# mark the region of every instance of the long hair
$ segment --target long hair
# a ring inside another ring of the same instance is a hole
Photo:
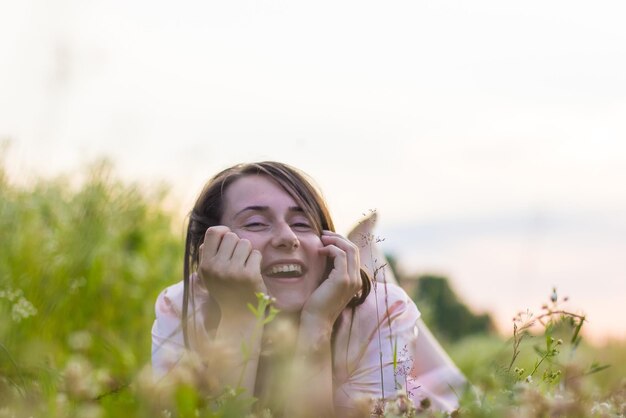
[[[190,276],[197,271],[199,260],[199,248],[203,241],[207,229],[213,226],[220,225],[223,213],[223,203],[224,195],[229,186],[237,179],[251,175],[262,175],[267,176],[278,183],[296,202],[310,219],[319,234],[324,230],[335,231],[335,227],[324,199],[307,175],[295,168],[283,163],[271,161],[253,163],[239,164],[223,170],[210,179],[204,187],[189,215],[185,244],[183,275],[184,284],[182,314],[182,326],[185,345],[189,349],[188,317],[190,296],[192,305],[194,304],[193,287],[190,282]],[[359,293],[352,298],[347,307],[354,308],[364,302],[371,290],[371,278],[362,268],[360,272],[362,283],[362,287]],[[337,327],[337,322],[333,328],[333,336]],[[196,312],[193,305],[191,311]]]

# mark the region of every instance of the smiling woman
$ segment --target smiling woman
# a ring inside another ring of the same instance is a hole
[[[187,352],[205,356],[203,349],[217,341],[233,348],[233,357],[226,357],[217,377],[222,385],[241,388],[248,394],[258,398],[257,408],[269,407],[277,416],[361,416],[366,408],[368,416],[374,400],[388,400],[401,394],[419,403],[423,394],[414,378],[418,354],[413,351],[420,311],[400,287],[390,283],[377,292],[370,290],[376,285],[361,266],[359,247],[336,232],[324,200],[306,176],[294,168],[278,162],[263,162],[234,166],[219,173],[206,184],[191,213],[187,232],[183,281],[164,290],[156,302],[156,320],[153,327],[153,368],[165,381]],[[277,318],[264,318],[271,309],[255,310],[258,294],[268,295],[278,310]],[[202,358],[203,365],[216,359]]]
[[[237,243],[233,253],[233,258],[239,257],[242,265],[249,256],[253,256],[251,263],[256,262],[256,256],[261,256],[259,282],[259,290],[265,290],[276,299],[276,307],[285,312],[299,312],[322,280],[329,247],[324,247],[323,240],[329,241],[330,235],[321,235],[320,225],[315,225],[303,210],[285,190],[275,181],[265,176],[254,175],[240,178],[231,183],[224,200],[224,210],[221,218],[227,234],[221,240],[223,246],[229,242],[228,238]],[[220,275],[222,266],[209,263],[201,263],[201,268],[206,267],[208,271],[203,271],[203,276],[216,277]],[[357,278],[350,283],[346,290],[350,298],[357,291],[360,284],[359,274],[352,274],[348,279]],[[219,231],[215,237],[209,232],[212,242],[209,254],[217,253],[216,246],[220,239]],[[224,250],[228,254],[232,249],[227,245]],[[355,265],[355,260],[351,260],[351,264]]]

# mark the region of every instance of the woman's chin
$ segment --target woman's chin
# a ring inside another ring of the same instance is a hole
[[[268,292],[275,300],[274,307],[285,313],[293,313],[300,312],[311,293],[308,289],[303,289],[302,286],[292,286],[288,287],[282,286],[272,286],[273,283],[267,285]]]
[[[270,292],[270,295],[274,297],[275,301],[272,305],[283,313],[296,313],[301,311],[303,307],[306,300],[288,292]]]
[[[273,306],[283,313],[296,313],[302,311],[303,303],[292,301],[283,301],[282,302],[280,298],[276,298],[276,301]]]

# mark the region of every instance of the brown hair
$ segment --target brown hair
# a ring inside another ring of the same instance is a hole
[[[250,175],[265,175],[278,183],[298,204],[310,218],[318,233],[324,230],[334,231],[335,227],[326,204],[321,194],[307,175],[301,171],[284,163],[270,161],[235,165],[220,172],[208,181],[198,198],[190,214],[186,237],[183,273],[184,286],[182,316],[185,346],[189,347],[187,322],[190,293],[190,274],[196,271],[199,263],[199,248],[203,241],[207,228],[220,224],[223,212],[223,199],[225,191],[237,179]],[[353,308],[363,303],[371,291],[371,281],[367,273],[361,268],[362,289],[346,306]]]

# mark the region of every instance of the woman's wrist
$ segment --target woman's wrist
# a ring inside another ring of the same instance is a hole
[[[329,352],[333,326],[333,323],[327,318],[323,318],[303,312],[302,312],[300,321],[298,337],[298,349],[299,353],[308,357],[313,356],[315,357],[321,353]]]
[[[337,318],[332,318],[325,314],[316,313],[303,310],[300,315],[300,329],[305,328],[312,331],[323,331],[332,330],[333,325],[336,319]]]
[[[330,331],[341,314],[341,309],[337,312],[332,312],[328,310],[320,312],[307,310],[305,306],[300,315],[301,329],[303,324],[307,327],[313,329],[317,329],[321,330],[325,329]]]

